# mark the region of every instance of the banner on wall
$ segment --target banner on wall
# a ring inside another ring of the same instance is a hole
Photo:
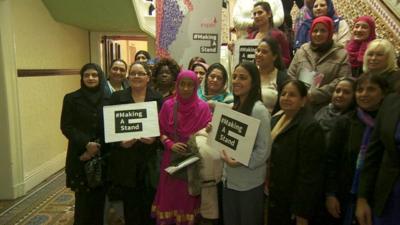
[[[204,0],[156,0],[157,7],[156,20],[156,39],[157,55],[161,57],[172,57],[181,65],[187,67],[190,59],[195,56],[203,57],[206,61],[211,63],[216,62],[220,62],[221,30],[222,4],[222,0],[208,1],[205,5]]]
[[[212,130],[209,135],[208,142],[211,147],[218,150],[224,149],[228,155],[243,164],[248,165],[250,159],[260,122],[259,120],[236,111],[222,105],[216,105],[212,120]]]
[[[135,138],[155,137],[160,136],[158,117],[157,103],[154,101],[146,102],[126,104],[106,106],[103,107],[104,121],[105,142],[107,143],[128,140]]]

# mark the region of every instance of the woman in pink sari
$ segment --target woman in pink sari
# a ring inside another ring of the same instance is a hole
[[[205,127],[211,120],[211,113],[209,109],[208,104],[198,98],[197,94],[198,82],[196,74],[192,71],[184,70],[179,73],[176,84],[177,95],[173,98],[168,99],[163,105],[159,114],[161,138],[165,148],[161,164],[160,179],[152,209],[152,213],[159,225],[175,224],[178,225],[190,225],[194,224],[200,205],[200,197],[189,195],[187,179],[178,178],[174,176],[169,175],[164,169],[170,165],[172,156],[173,157],[185,154],[188,150],[186,143],[191,135]]]

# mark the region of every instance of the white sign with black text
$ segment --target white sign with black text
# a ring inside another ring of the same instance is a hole
[[[217,105],[214,112],[212,120],[212,130],[209,135],[208,142],[211,147],[220,151],[224,148],[228,155],[243,164],[247,166],[249,162],[260,122],[259,120],[228,108],[220,105]]]
[[[250,62],[254,62],[255,58],[255,53],[257,48],[260,41],[259,39],[240,39],[235,42],[234,53],[234,65],[236,65],[242,62],[246,61]]]
[[[105,142],[107,143],[120,141],[127,140],[134,138],[156,137],[160,135],[158,117],[157,103],[154,101],[146,102],[126,104],[106,106],[103,107],[104,121]]]

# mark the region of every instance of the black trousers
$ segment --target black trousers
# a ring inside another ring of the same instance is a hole
[[[264,184],[247,191],[238,191],[234,190],[224,187],[222,199],[223,203],[223,217],[225,225],[264,225]]]
[[[101,188],[91,189],[88,191],[75,191],[75,204],[74,221],[74,225],[103,225],[104,210],[105,198],[105,190],[102,186]]]
[[[122,200],[124,204],[124,216],[126,225],[151,225],[155,224],[155,220],[151,216],[151,207],[155,193],[154,189],[142,187],[122,187]]]

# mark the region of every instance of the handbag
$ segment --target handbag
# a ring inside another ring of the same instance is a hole
[[[104,165],[103,159],[100,155],[96,155],[90,160],[85,163],[84,168],[87,180],[87,185],[91,188],[95,188],[100,186],[103,185],[102,172],[103,163]]]

